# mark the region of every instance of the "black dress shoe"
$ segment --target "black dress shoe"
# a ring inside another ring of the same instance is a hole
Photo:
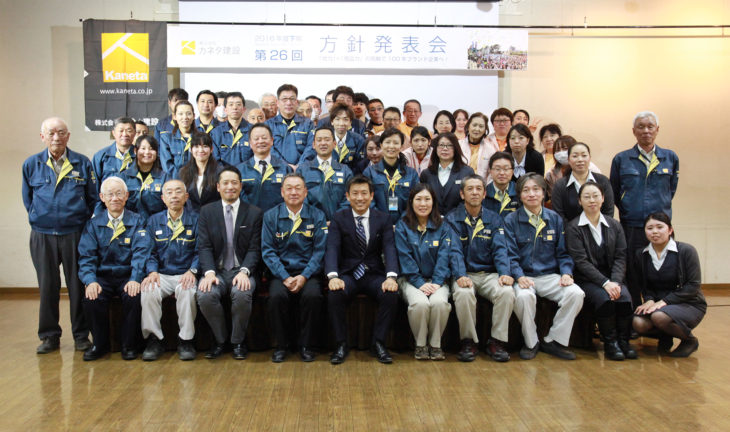
[[[189,361],[194,360],[197,354],[193,344],[193,340],[179,340],[177,351],[180,360],[185,361]]]
[[[84,338],[84,339],[75,340],[75,350],[84,352],[93,346],[93,345],[88,338]]]
[[[464,362],[471,362],[475,360],[477,356],[477,348],[472,339],[463,339],[462,342],[461,349],[458,354],[457,357],[458,360]]]
[[[688,338],[681,340],[679,344],[668,356],[674,357],[685,358],[697,350],[699,346],[698,339],[693,336],[688,337]]]
[[[60,341],[59,337],[47,337],[42,339],[42,343],[37,347],[36,354],[46,354],[58,350],[60,347]]]
[[[335,350],[332,354],[330,358],[330,363],[334,365],[343,363],[348,354],[348,352],[345,342],[338,344]]]
[[[107,351],[99,349],[97,346],[93,346],[87,350],[83,355],[83,360],[86,361],[94,361],[106,355]]]
[[[135,360],[138,356],[138,354],[136,350],[122,347],[121,354],[122,359],[127,361],[131,360]]]
[[[233,346],[232,353],[233,358],[237,360],[243,360],[247,358],[248,351],[246,346],[243,342],[238,344],[234,344]]]
[[[208,359],[214,359],[219,357],[223,354],[224,350],[224,344],[215,344],[204,356]]]
[[[379,362],[385,364],[392,364],[392,358],[388,351],[382,342],[376,341],[371,347],[371,354],[376,357]]]
[[[149,339],[146,348],[142,354],[142,361],[155,361],[163,354],[165,350],[162,342],[153,334],[149,336]]]
[[[576,355],[571,351],[562,345],[555,341],[549,342],[544,342],[539,345],[540,350],[546,353],[565,360],[576,360]]]
[[[271,359],[272,362],[276,363],[280,363],[284,361],[286,357],[287,353],[286,349],[277,348],[273,353]]]
[[[315,356],[316,356],[315,352],[306,347],[301,347],[300,350],[300,356],[302,361],[305,362],[311,362],[315,360]]]

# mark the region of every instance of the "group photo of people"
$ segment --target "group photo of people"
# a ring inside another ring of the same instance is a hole
[[[422,106],[416,98],[398,102],[340,85],[324,95],[302,95],[293,83],[259,93],[258,107],[249,109],[243,91],[201,91],[195,96],[178,87],[168,93],[170,115],[153,126],[127,116],[115,119],[111,143],[101,143],[96,154],[76,153],[68,123],[59,117],[46,118],[39,129],[43,148],[22,165],[22,195],[31,229],[30,251],[40,290],[37,354],[48,354],[61,348],[60,304],[61,266],[69,298],[74,347],[86,362],[104,358],[112,351],[110,328],[120,328],[121,358],[154,361],[164,356],[169,337],[175,337],[179,360],[196,360],[196,317],[202,314],[214,338],[203,356],[212,360],[227,354],[240,361],[248,357],[247,333],[256,296],[267,292],[265,309],[272,340],[271,362],[280,363],[294,355],[309,363],[326,349],[332,365],[345,362],[351,349],[347,341],[347,306],[362,293],[376,302],[369,353],[382,364],[394,362],[387,341],[403,302],[417,360],[440,361],[453,354],[461,362],[475,361],[482,346],[487,357],[497,362],[534,359],[541,352],[567,361],[577,358],[569,343],[579,313],[587,310],[607,360],[638,359],[642,351],[635,341],[640,335],[656,339],[660,354],[687,358],[700,347],[694,332],[706,313],[698,253],[692,245],[675,239],[671,204],[678,186],[679,158],[672,149],[658,146],[659,116],[650,110],[626,115],[626,127],[632,128],[635,141],[613,156],[609,171],[601,172],[591,160],[592,146],[557,123],[535,124],[526,109],[501,107],[491,112],[439,111],[431,124],[421,124]],[[539,337],[536,319],[538,297],[558,304],[547,334]],[[163,299],[174,296],[179,334],[163,334]],[[458,324],[459,352],[447,352],[441,344],[452,311]],[[490,333],[482,335],[477,326],[477,298],[492,304]],[[511,316],[518,319],[522,341],[518,352],[509,352]],[[116,296],[121,299],[120,323],[110,324],[109,305]],[[323,332],[329,335],[330,346],[322,346]]]

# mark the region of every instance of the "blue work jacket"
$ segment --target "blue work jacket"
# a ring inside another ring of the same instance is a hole
[[[500,215],[502,219],[512,213],[519,208],[520,208],[521,204],[519,197],[516,191],[515,182],[511,181],[508,186],[507,193],[509,200],[505,199],[504,202],[497,200],[496,195],[496,188],[493,183],[489,183],[486,192],[486,196],[483,202],[484,207]]]
[[[112,277],[118,278],[125,277],[132,281],[141,282],[146,275],[145,267],[150,255],[152,243],[146,230],[144,221],[135,213],[125,209],[123,216],[124,231],[114,237],[115,230],[109,226],[108,212],[100,212],[89,220],[81,236],[78,248],[79,254],[79,278],[85,286],[97,281],[97,276]]]
[[[271,162],[268,166],[273,168],[273,172],[265,177],[254,166],[255,162],[255,158],[251,158],[246,162],[236,165],[241,173],[242,183],[242,187],[241,200],[258,207],[264,212],[283,202],[281,194],[281,187],[284,176],[292,171],[291,167],[283,161],[271,155]]]
[[[137,213],[145,222],[152,215],[167,208],[162,200],[162,187],[166,181],[173,177],[161,170],[152,170],[147,178],[144,182],[136,164],[124,172],[122,177],[126,184],[129,192],[129,196],[125,206],[125,208]]]
[[[409,194],[412,187],[419,183],[418,172],[404,164],[399,164],[398,169],[402,177],[398,181],[395,186],[394,190],[390,190],[389,183],[384,168],[384,162],[382,159],[378,164],[372,165],[365,169],[363,175],[371,179],[374,187],[374,198],[375,208],[389,214],[394,225],[405,213],[408,203]],[[389,197],[396,196],[398,203],[398,209],[394,211],[389,211]]]
[[[88,158],[67,148],[66,153],[66,161],[59,177],[55,173],[49,153],[48,148],[30,157],[24,162],[22,170],[22,195],[31,228],[35,231],[44,234],[63,235],[81,231],[92,214],[98,197],[96,180],[91,163]]]
[[[505,220],[505,230],[508,242],[510,263],[512,275],[515,279],[524,276],[539,276],[549,274],[568,274],[572,275],[574,264],[568,253],[565,243],[562,217],[555,212],[546,208],[542,209],[541,219],[545,222],[545,226],[538,231],[530,224],[528,216],[524,208],[510,214]]]
[[[450,275],[449,264],[450,245],[451,241],[448,225],[443,222],[438,228],[429,220],[424,232],[411,229],[402,218],[395,226],[395,242],[398,253],[400,271],[399,275],[405,277],[408,283],[419,289],[428,280],[439,286],[445,284]]]
[[[481,215],[476,224],[472,226],[463,203],[446,216],[446,221],[451,231],[451,242],[450,265],[452,276],[456,279],[467,276],[467,272],[472,273],[484,272],[502,275],[511,275],[507,244],[507,239],[505,235],[503,221],[497,214],[485,208],[482,208]]]
[[[632,227],[642,227],[647,216],[656,212],[665,212],[671,219],[672,213],[671,202],[677,189],[679,170],[679,159],[675,152],[654,145],[654,149],[658,164],[647,171],[647,167],[641,159],[638,144],[632,148],[619,153],[614,157],[611,167],[610,180],[616,204],[619,210],[619,215],[622,223]]]
[[[213,155],[217,160],[226,162],[230,165],[237,165],[247,161],[254,155],[249,144],[249,133],[251,125],[243,118],[235,135],[232,130],[229,122],[225,121],[211,131],[210,135],[214,143]]]
[[[171,133],[175,125],[172,115],[169,115],[159,121],[155,127],[154,132],[154,136],[159,144],[161,137],[165,134]]]
[[[198,256],[196,248],[197,240],[197,231],[198,213],[187,210],[183,211],[181,218],[183,226],[183,231],[176,235],[168,224],[168,213],[166,209],[151,216],[147,222],[146,227],[148,234],[152,240],[152,247],[150,258],[146,264],[146,273],[156,272],[167,275],[180,275],[191,269],[198,270],[199,266]]]
[[[299,115],[295,115],[288,124],[281,114],[277,114],[275,117],[268,119],[265,123],[270,127],[273,137],[273,143],[272,154],[290,164],[297,165],[300,163],[300,159],[307,146],[309,133],[314,129],[314,125],[312,121]]]
[[[264,213],[262,226],[261,241],[262,258],[274,277],[283,280],[291,276],[301,275],[308,279],[321,273],[323,266],[328,226],[323,212],[305,203],[300,211],[301,223],[294,229],[294,221],[290,218],[286,203],[282,203]]]
[[[135,165],[135,152],[132,145],[128,151],[132,159],[126,166],[123,161],[123,155],[117,156],[118,151],[115,141],[112,144],[100,150],[93,156],[92,163],[93,169],[97,179],[97,192],[100,192],[102,182],[109,176],[115,176],[122,177],[122,172],[127,169]]]
[[[163,170],[170,174],[177,174],[181,167],[187,163],[191,157],[191,136],[186,139],[181,134],[180,130],[175,130],[174,132],[163,134],[159,143],[159,159]]]
[[[365,158],[365,140],[359,135],[348,131],[345,137],[345,141],[344,146],[347,147],[347,151],[343,151],[339,154],[337,147],[333,150],[332,157],[341,163],[347,165],[350,169],[354,171],[355,165],[361,160]],[[307,160],[312,160],[316,159],[316,152],[313,147],[314,134],[313,131],[309,135],[307,143],[307,147],[301,159],[301,163]],[[337,142],[336,137],[334,142]]]
[[[319,162],[316,158],[313,160],[303,161],[297,168],[297,172],[303,176],[308,190],[306,202],[324,212],[325,216],[328,221],[331,219],[335,212],[349,207],[349,203],[346,198],[346,186],[348,181],[353,175],[350,169],[347,165],[341,164],[333,158],[330,159],[332,168],[335,173],[330,177],[325,179],[325,174],[319,168]]]
[[[217,118],[213,117],[212,122],[206,126],[208,127],[204,127],[200,120],[200,117],[199,117],[195,119],[194,124],[196,130],[200,132],[210,134],[214,128],[215,128],[221,124],[221,123]]]

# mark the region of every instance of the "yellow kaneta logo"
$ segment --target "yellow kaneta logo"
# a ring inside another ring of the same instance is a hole
[[[104,82],[149,82],[149,34],[145,33],[102,33],[102,66]]]
[[[181,41],[181,54],[184,55],[195,55],[196,53],[196,41],[183,41],[185,40]]]

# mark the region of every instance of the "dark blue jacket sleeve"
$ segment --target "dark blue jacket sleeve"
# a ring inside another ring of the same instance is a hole
[[[432,283],[439,285],[443,285],[450,274],[449,270],[450,250],[451,243],[450,234],[450,229],[447,227],[441,230],[441,234],[439,240],[439,248],[437,256],[437,260],[434,269],[432,279]]]
[[[318,216],[315,221],[313,234],[314,238],[313,247],[313,253],[307,265],[302,272],[302,274],[305,278],[310,279],[314,275],[319,273],[323,266],[328,230],[327,223],[323,213],[315,212]]]
[[[425,282],[424,278],[421,275],[417,260],[413,257],[414,251],[409,244],[407,236],[407,230],[409,229],[403,220],[399,220],[395,228],[395,242],[399,255],[400,276],[405,277],[410,284],[419,289]]]

